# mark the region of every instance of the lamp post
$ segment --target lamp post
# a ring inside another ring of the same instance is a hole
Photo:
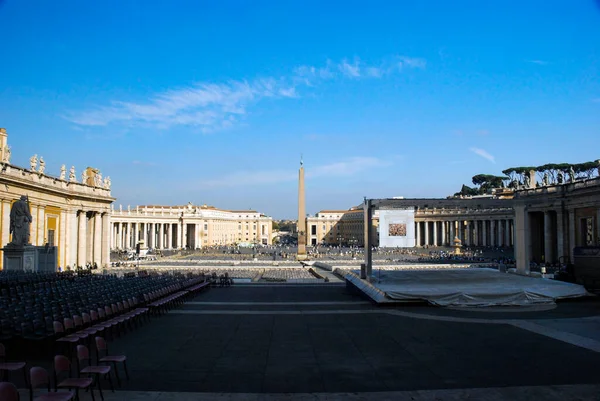
[[[341,249],[341,244],[344,238],[343,239],[342,235],[338,235],[337,237],[339,246]]]

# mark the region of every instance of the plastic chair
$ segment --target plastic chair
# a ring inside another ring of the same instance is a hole
[[[4,345],[0,342],[0,371],[2,374],[2,380],[6,371],[7,379],[8,380],[11,372],[22,369],[25,381],[25,385],[27,385],[27,375],[25,367],[27,362],[6,362],[6,353]]]
[[[95,337],[96,351],[96,355],[98,363],[104,362],[108,362],[113,364],[114,370],[118,385],[121,386],[120,378],[118,374],[117,363],[123,363],[124,368],[127,380],[129,380],[129,376],[126,362],[127,358],[125,355],[109,355],[107,344],[104,338],[99,336]],[[104,356],[102,357],[102,353]]]
[[[90,378],[70,378],[71,364],[68,358],[63,355],[56,355],[54,358],[54,374],[55,390],[59,388],[65,388],[69,390],[76,389],[75,398],[79,400],[79,390],[81,389],[85,390],[89,389],[92,396],[92,400],[95,400],[93,390],[91,387],[94,381]],[[67,377],[61,380],[60,377],[66,371]]]
[[[49,376],[46,370],[41,367],[32,367],[30,370],[30,401],[69,401],[73,399],[75,395],[73,392],[51,392]],[[48,392],[34,398],[34,389],[41,387],[46,385]]]
[[[77,345],[77,358],[78,370],[80,374],[95,375],[97,382],[98,388],[102,398],[103,398],[101,387],[101,374],[108,378],[112,390],[114,393],[114,388],[111,376],[110,374],[111,368],[110,366],[102,365],[91,365],[91,359],[88,348],[83,345]],[[81,362],[85,362],[86,367],[82,367],[83,363]]]
[[[5,401],[19,401],[19,395],[18,391],[16,387],[13,383],[7,382],[0,382],[0,400]]]

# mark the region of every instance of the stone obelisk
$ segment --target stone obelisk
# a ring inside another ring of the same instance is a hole
[[[306,259],[306,220],[305,197],[304,174],[303,162],[301,158],[300,165],[299,173],[298,194],[298,220],[297,224],[298,238],[298,246],[297,259],[302,260]]]

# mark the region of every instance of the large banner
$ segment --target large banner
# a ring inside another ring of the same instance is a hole
[[[379,247],[415,247],[415,236],[414,209],[408,210],[379,210]]]

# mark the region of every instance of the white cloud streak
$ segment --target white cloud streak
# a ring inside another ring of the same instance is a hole
[[[469,150],[474,153],[481,157],[486,159],[491,162],[495,164],[496,162],[494,156],[482,149],[474,147],[471,147]]]
[[[324,66],[301,66],[294,69],[291,76],[276,78],[260,78],[248,81],[231,81],[223,83],[199,83],[158,93],[142,101],[133,101],[113,100],[107,105],[97,106],[87,110],[71,111],[62,117],[79,126],[106,126],[110,125],[143,126],[165,129],[175,126],[184,126],[197,127],[203,132],[210,132],[230,127],[243,119],[248,112],[249,107],[266,98],[279,99],[301,97],[297,90],[303,87],[311,87],[323,81],[339,78],[353,79],[368,78],[380,78],[386,75],[400,72],[405,68],[424,68],[427,63],[423,59],[398,56],[378,65],[367,65],[357,57],[351,62],[345,59],[338,63],[328,60]]]
[[[274,184],[294,181],[298,179],[298,173],[285,170],[274,170],[252,171],[245,170],[231,173],[215,179],[201,181],[198,185],[202,188],[233,187],[252,185],[261,185]],[[349,159],[327,164],[310,167],[306,166],[306,178],[334,178],[347,177],[368,170],[390,166],[392,162],[373,157],[354,157]]]

